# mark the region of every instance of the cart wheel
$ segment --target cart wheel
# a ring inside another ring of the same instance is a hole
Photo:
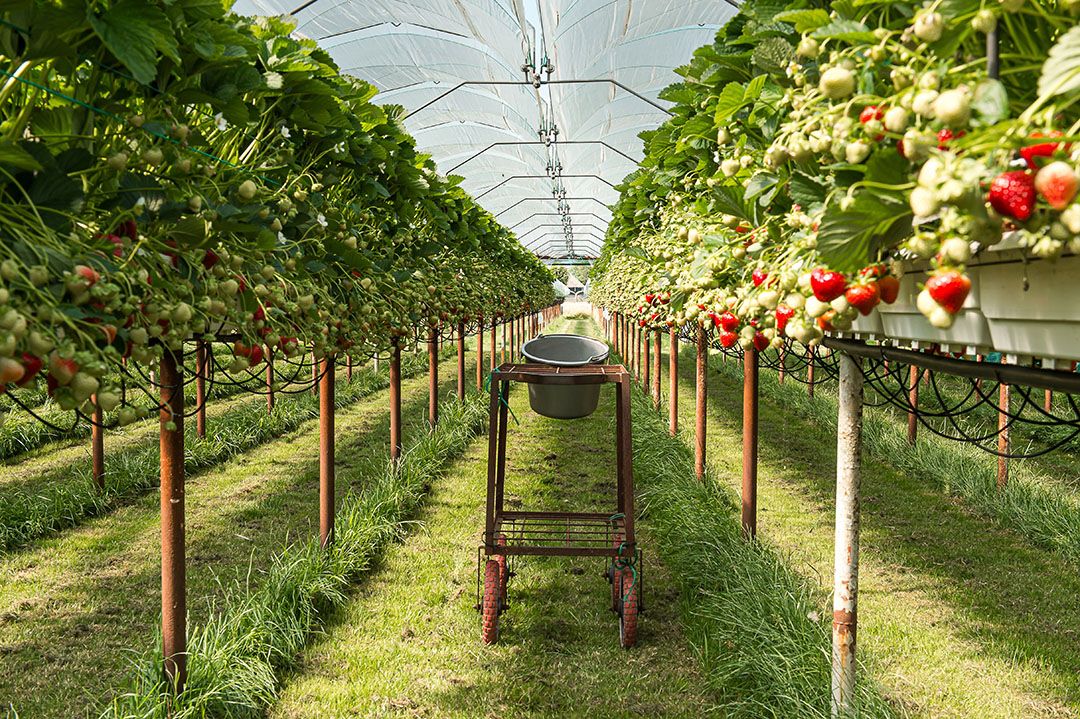
[[[499,589],[500,611],[505,609],[507,605],[507,587],[509,578],[508,559],[506,555],[495,555],[495,560],[499,566]],[[505,534],[500,534],[497,538],[497,544],[500,546],[505,546],[507,542]]]
[[[639,602],[639,585],[632,571],[622,571],[622,587],[620,623],[620,642],[622,647],[627,648],[635,646],[637,639],[637,629]]]
[[[612,602],[611,610],[617,614],[620,613],[620,606],[622,595],[622,578],[623,570],[619,569],[617,563],[620,558],[617,557],[612,560],[609,570],[608,578],[612,588],[611,594]],[[620,548],[623,536],[621,532],[615,532],[613,535],[613,543],[616,550]]]
[[[482,602],[482,639],[485,644],[493,644],[497,642],[499,635],[498,621],[501,606],[500,595],[500,579],[501,573],[499,563],[494,560],[490,559],[485,562],[484,575],[484,586]]]

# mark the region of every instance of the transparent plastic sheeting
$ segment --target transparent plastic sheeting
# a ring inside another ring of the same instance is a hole
[[[679,79],[673,70],[690,59],[694,49],[712,40],[717,29],[735,13],[735,3],[722,0],[237,0],[233,10],[245,15],[293,15],[298,34],[317,40],[344,70],[371,83],[381,91],[376,101],[402,105],[413,114],[404,122],[420,148],[434,156],[441,172],[464,176],[463,187],[536,252],[557,255],[565,253],[562,225],[548,172],[549,151],[538,139],[541,117],[553,117],[559,129],[557,151],[573,223],[576,254],[596,255],[611,215],[607,207],[619,196],[613,187],[634,169],[643,152],[637,134],[663,122],[665,113],[610,83],[530,85],[470,84],[426,107],[422,107],[462,82],[521,82],[527,56],[539,62],[545,51],[556,68],[551,80],[614,80],[657,103],[660,90]],[[600,140],[611,146],[567,143]],[[530,143],[496,145],[473,159],[473,155],[495,143]]]

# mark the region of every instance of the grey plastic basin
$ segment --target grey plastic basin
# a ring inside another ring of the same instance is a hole
[[[610,349],[606,344],[594,338],[569,334],[551,334],[538,337],[522,345],[522,354],[532,362],[562,367],[575,367],[601,363],[607,359]],[[597,409],[601,385],[547,385],[529,384],[529,395],[531,408],[539,414],[556,419],[572,419],[586,417]]]

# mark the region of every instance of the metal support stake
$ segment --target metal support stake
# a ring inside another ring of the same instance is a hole
[[[267,409],[268,413],[272,411],[275,404],[273,355],[272,351],[268,351],[266,359],[266,373],[265,377],[267,393]]]
[[[497,322],[493,319],[490,335],[490,366],[489,371],[493,371],[496,367],[497,347]]]
[[[508,321],[509,327],[509,362],[514,363],[516,356],[516,334],[517,318],[513,317]]]
[[[463,320],[458,322],[457,329],[457,393],[459,401],[464,401],[465,397],[465,328]]]
[[[669,332],[669,434],[674,437],[678,431],[678,366],[679,346],[678,331],[673,325]]]
[[[390,432],[390,455],[392,460],[399,460],[402,451],[401,378],[401,368],[400,363],[401,355],[400,338],[395,336],[391,340],[391,349],[389,371]]]
[[[435,427],[438,421],[439,404],[438,391],[438,366],[439,362],[438,351],[438,337],[436,325],[432,325],[429,329],[428,346],[429,370],[429,412],[428,417],[431,428]]]
[[[209,364],[206,344],[205,340],[200,339],[196,341],[196,404],[196,432],[198,437],[204,438],[206,434],[206,387],[205,383],[207,371]]]
[[[862,360],[840,352],[839,408],[838,415],[836,510],[835,522],[832,677],[832,718],[845,719],[855,716],[856,648],[860,514],[860,492],[863,388]]]
[[[507,351],[508,339],[507,341],[508,333],[507,324],[505,321],[501,323],[502,329],[502,340],[500,356],[502,364],[507,361]]]
[[[651,333],[647,330],[641,330],[644,348],[643,353],[643,364],[642,381],[643,387],[647,392],[651,384]]]
[[[816,352],[815,347],[811,346],[808,349],[807,389],[809,398],[814,396],[815,382],[815,368],[814,364]]]
[[[1044,390],[1044,411],[1048,413],[1052,412],[1053,399],[1053,394],[1052,390]]]
[[[708,348],[706,330],[700,323],[697,328],[696,383],[695,447],[695,473],[698,480],[704,480],[705,474],[706,448],[707,371]]]
[[[786,372],[786,344],[780,348],[778,355],[779,357],[778,382],[780,384],[784,384]]]
[[[484,359],[484,327],[483,314],[478,317],[479,322],[476,336],[477,348],[476,381],[476,387],[478,392],[482,391],[483,383]]]
[[[662,330],[658,329],[654,331],[654,357],[653,357],[655,368],[653,379],[652,392],[655,410],[659,412],[661,403],[662,347],[662,339],[663,335]]]
[[[999,406],[997,448],[998,454],[997,485],[1000,490],[1007,486],[1009,478],[1009,458],[1003,455],[1009,454],[1011,443],[1010,438],[1009,417],[1007,413],[1010,405],[1010,386],[1002,381],[999,386]]]
[[[92,468],[94,482],[99,492],[104,491],[105,485],[104,432],[104,423],[103,413],[95,395],[92,399],[94,407],[91,424]]]
[[[320,413],[320,486],[319,495],[320,517],[320,545],[326,549],[333,541],[335,513],[335,365],[332,357],[322,359],[321,366],[319,409]]]
[[[160,482],[162,614],[162,630],[165,677],[177,694],[183,690],[186,680],[187,666],[186,643],[186,596],[184,464],[184,392],[182,378],[182,365],[171,350],[165,349],[160,368]]]
[[[351,355],[346,357],[346,377],[349,382],[353,381],[353,359]]]
[[[757,350],[752,347],[744,351],[743,362],[744,375],[743,392],[743,435],[742,510],[741,514],[743,531],[748,538],[756,537],[758,419],[758,379],[759,359]]]
[[[910,409],[908,413],[907,438],[909,445],[915,445],[917,437],[918,423],[918,416],[917,412],[919,395],[919,389],[920,371],[917,366],[912,365],[909,370],[909,381],[910,385],[909,394],[909,401]]]

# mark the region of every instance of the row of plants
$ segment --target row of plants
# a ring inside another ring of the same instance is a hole
[[[206,0],[102,0],[88,4],[13,0],[0,18],[0,391],[29,385],[43,388],[64,411],[92,412],[92,400],[109,412],[123,401],[113,372],[124,358],[150,371],[166,352],[179,352],[192,337],[210,336],[234,341],[230,370],[242,374],[271,355],[349,355],[359,359],[387,349],[395,337],[408,342],[416,325],[522,312],[552,303],[551,273],[460,188],[460,176],[442,177],[402,127],[402,107],[374,104],[375,88],[340,70],[315,42],[292,35],[293,26],[281,18],[244,18]]]
[[[159,450],[156,441],[152,444],[144,442],[107,455],[105,487],[97,488],[88,462],[71,464],[49,478],[47,483],[33,482],[26,486],[16,486],[0,491],[0,552],[10,551],[49,533],[77,525],[91,517],[102,515],[157,486],[159,479]],[[189,473],[205,470],[295,429],[319,416],[319,399],[314,394],[284,394],[269,412],[261,401],[250,401],[230,409],[214,419],[206,437],[198,438],[193,422],[185,425],[185,470]],[[335,393],[335,406],[339,409],[349,406],[389,386],[388,372],[365,368],[359,372],[352,382],[340,381]],[[416,376],[427,368],[427,357],[407,354],[402,361],[402,377]]]
[[[193,628],[188,647],[190,676],[183,692],[175,696],[164,679],[160,646],[140,660],[135,686],[115,699],[101,714],[102,719],[132,719],[202,717],[262,717],[277,695],[283,673],[295,665],[301,649],[332,613],[349,600],[349,587],[370,570],[382,550],[407,532],[409,520],[435,480],[445,471],[448,461],[461,454],[486,424],[486,405],[478,395],[464,402],[449,402],[436,428],[409,448],[398,462],[389,463],[383,473],[357,484],[363,488],[341,499],[336,516],[334,543],[324,549],[316,539],[291,544],[278,552],[255,588],[244,582],[231,586],[205,625]]]
[[[760,1],[742,3],[738,14],[679,71],[684,80],[663,91],[675,114],[658,129],[644,133],[645,160],[624,182],[594,279],[591,298],[600,305],[629,314],[643,325],[712,323],[725,346],[778,347],[786,336],[813,346],[829,331],[849,329],[857,318],[897,299],[902,272],[915,266],[929,272],[915,303],[933,327],[948,329],[970,293],[969,264],[1007,238],[1030,258],[1056,259],[1064,253],[1080,251],[1079,146],[1080,50],[1079,4],[1070,0],[928,0],[924,3],[844,0]]]

